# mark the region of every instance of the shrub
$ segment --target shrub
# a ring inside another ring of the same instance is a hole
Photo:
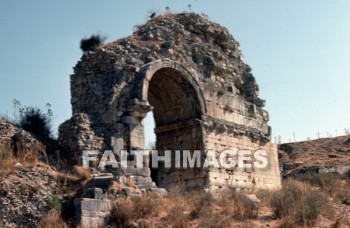
[[[281,190],[272,193],[270,204],[275,216],[278,218],[286,217],[286,216],[290,215],[293,210],[294,210],[293,207],[296,207],[299,202],[299,198],[302,194],[302,187],[300,183],[293,181],[288,180],[284,184]]]
[[[295,181],[288,180],[284,184],[281,190],[273,193],[270,203],[274,213],[277,218],[283,218],[285,221],[285,226],[306,224],[310,225],[314,224],[316,220],[320,214],[327,204],[327,200],[323,193],[317,190],[311,188],[305,184],[299,183]]]
[[[59,210],[61,209],[61,200],[55,195],[49,195],[46,200],[47,204],[50,209],[54,209]]]
[[[103,39],[100,35],[93,35],[88,38],[85,38],[81,39],[80,43],[80,47],[83,52],[93,51],[97,49],[97,47],[101,45],[104,41],[104,37]]]
[[[118,225],[124,226],[125,227],[129,225],[127,224],[130,224],[133,218],[133,213],[134,205],[132,201],[128,198],[122,198],[113,204],[112,211],[112,218],[114,223]]]
[[[258,214],[258,209],[254,202],[249,199],[246,194],[238,192],[236,192],[233,196],[234,205],[235,209],[234,214],[236,218],[243,219],[248,219],[257,218]]]
[[[307,174],[302,177],[301,180],[309,183],[314,186],[319,187],[324,191],[330,194],[334,193],[335,189],[336,190],[340,180],[341,176],[337,173],[319,173],[317,174]]]
[[[203,210],[201,215],[199,218],[199,223],[198,227],[232,227],[231,223],[233,219],[223,213],[223,211],[218,211],[214,208],[212,207],[210,208],[205,209],[207,210]]]
[[[262,189],[258,189],[255,193],[255,195],[256,195],[259,200],[260,198],[261,203],[259,204],[262,206],[269,207],[272,192],[269,190]]]
[[[186,207],[183,205],[178,205],[180,206],[170,208],[169,211],[168,215],[166,218],[166,223],[170,225],[171,223],[171,227],[179,228],[186,227],[189,221],[189,214],[185,214],[186,210]]]
[[[132,222],[138,220],[136,219],[151,217],[159,214],[161,206],[161,202],[159,198],[149,196],[145,196],[140,198],[138,197],[125,198],[121,198],[117,200],[113,203],[112,212],[112,219],[115,224],[124,226],[124,227],[128,226]]]
[[[42,216],[41,223],[41,227],[46,228],[66,228],[67,226],[66,224],[60,216],[59,212],[55,210],[50,210],[48,214],[43,217]]]
[[[42,141],[46,141],[50,139],[52,134],[51,128],[51,124],[52,112],[50,108],[50,104],[47,104],[47,109],[48,107],[47,113],[42,112],[40,109],[32,107],[24,107],[20,109],[20,115],[19,126],[23,128],[25,130],[33,134],[37,139]]]

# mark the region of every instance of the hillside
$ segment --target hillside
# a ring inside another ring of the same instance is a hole
[[[279,157],[283,172],[281,173],[284,175],[295,175],[307,172],[319,173],[328,172],[337,172],[342,174],[347,172],[350,167],[350,136],[338,136],[340,137],[328,138],[324,138],[315,140],[300,142],[283,144],[279,145]]]

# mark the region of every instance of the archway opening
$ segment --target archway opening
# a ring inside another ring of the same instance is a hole
[[[152,78],[149,85],[148,98],[149,103],[154,107],[153,111],[155,122],[157,128],[162,126],[181,122],[195,118],[201,119],[201,113],[200,104],[196,93],[192,86],[182,73],[172,68],[164,68],[157,71]]]
[[[154,73],[148,87],[148,102],[153,108],[154,125],[155,125],[154,131],[156,136],[155,148],[161,156],[165,150],[170,150],[173,152],[176,150],[196,150],[201,149],[201,129],[198,120],[201,119],[201,108],[197,93],[190,81],[180,72],[172,68],[162,68]],[[166,178],[168,174],[178,171],[174,169],[166,170],[161,166],[156,169],[151,169],[151,175],[153,180],[161,187],[166,187],[170,185],[171,178]],[[172,153],[172,163],[174,163],[174,153]],[[152,122],[148,118],[148,124]],[[151,134],[146,131],[145,134]]]

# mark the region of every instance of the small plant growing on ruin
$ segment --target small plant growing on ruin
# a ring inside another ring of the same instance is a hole
[[[104,43],[105,38],[104,38],[99,35],[92,35],[88,38],[85,38],[81,39],[80,43],[80,47],[83,52],[93,51],[97,49],[100,45]]]
[[[51,195],[47,197],[46,201],[49,208],[52,209],[59,210],[57,211],[61,210],[61,200],[55,195]]]

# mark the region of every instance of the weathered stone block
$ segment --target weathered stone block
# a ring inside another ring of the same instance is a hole
[[[108,173],[104,173],[106,174],[93,175],[92,184],[93,187],[97,188],[108,189],[108,188],[112,183],[114,179],[114,178],[113,174]]]
[[[83,198],[79,199],[75,199],[74,202],[76,213],[76,220],[77,224],[80,224],[82,228],[87,228],[102,227],[106,225],[106,221],[111,211],[111,205],[109,200],[105,199],[106,200],[92,199]]]
[[[150,195],[158,196],[162,197],[166,197],[168,194],[167,190],[163,188],[149,188],[148,190],[147,188],[147,193]]]

